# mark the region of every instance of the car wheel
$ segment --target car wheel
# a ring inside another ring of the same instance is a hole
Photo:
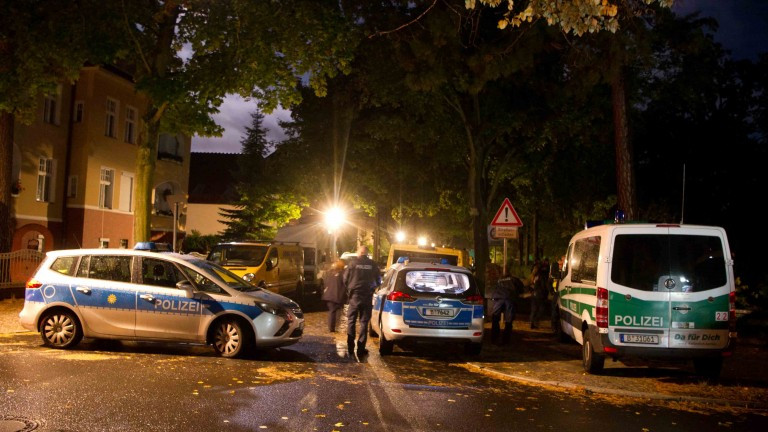
[[[696,374],[704,377],[710,380],[717,380],[719,377],[722,369],[723,359],[721,358],[701,358],[699,359],[694,359],[694,366]]]
[[[379,351],[380,355],[388,355],[392,354],[394,346],[394,342],[387,340],[383,330],[382,331],[379,338]]]
[[[599,374],[604,369],[605,356],[595,353],[594,348],[587,330],[585,328],[584,335],[584,339],[582,347],[582,360],[585,371],[591,374]]]
[[[464,351],[465,349],[465,354],[469,355],[476,356],[480,354],[482,349],[482,343],[478,343],[468,342],[465,344]]]
[[[79,321],[75,315],[69,311],[60,310],[48,313],[44,316],[41,322],[41,335],[44,345],[56,348],[67,349],[73,347],[79,343],[83,336]]]
[[[246,353],[251,344],[252,337],[249,330],[248,332],[237,319],[227,318],[218,322],[214,330],[213,339],[213,346],[218,355],[227,358],[234,358]]]

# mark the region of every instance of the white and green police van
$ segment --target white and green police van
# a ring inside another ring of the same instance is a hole
[[[725,231],[719,227],[670,224],[627,224],[597,225],[577,233],[570,241],[563,267],[552,271],[552,276],[558,280],[560,321],[563,339],[567,335],[582,345],[582,359],[585,370],[590,373],[601,373],[606,358],[633,357],[643,359],[692,359],[697,372],[713,379],[719,375],[724,357],[731,355],[732,341],[736,336],[734,307],[735,291],[733,264]]]

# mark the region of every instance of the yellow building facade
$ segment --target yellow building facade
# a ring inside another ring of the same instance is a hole
[[[41,251],[66,248],[111,247],[134,247],[133,226],[139,133],[146,104],[145,98],[135,90],[131,77],[115,68],[90,66],[82,69],[78,80],[73,85],[62,85],[55,94],[44,95],[33,123],[29,125],[15,124],[13,178],[19,180],[13,192],[16,224],[12,250],[36,248]],[[181,240],[185,232],[183,210],[187,197],[191,140],[187,136],[162,134],[159,142],[152,200],[152,240],[172,242],[174,234]]]

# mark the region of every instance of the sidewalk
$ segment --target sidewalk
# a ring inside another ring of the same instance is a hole
[[[727,409],[768,410],[768,346],[765,339],[747,339],[738,341],[733,357],[726,359],[721,378],[716,384],[712,384],[694,374],[692,365],[684,363],[649,364],[607,361],[603,375],[590,375],[585,373],[581,365],[581,346],[575,342],[561,343],[553,336],[548,322],[542,320],[540,329],[531,330],[523,314],[514,324],[512,340],[509,345],[499,346],[490,343],[490,323],[487,324],[486,338],[481,355],[475,358],[469,358],[466,368],[520,382],[579,394],[606,397],[624,396],[652,400],[700,404]],[[19,324],[18,314],[23,306],[23,299],[0,299],[0,341],[10,333],[25,331]]]

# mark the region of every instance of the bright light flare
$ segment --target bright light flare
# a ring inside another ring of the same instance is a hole
[[[345,223],[346,219],[346,212],[339,207],[333,207],[325,212],[325,224],[330,233],[331,232],[336,231],[341,225]]]
[[[427,244],[427,238],[424,236],[420,236],[417,241],[418,246],[426,246]]]
[[[397,242],[399,243],[403,243],[405,240],[406,236],[405,232],[401,231],[398,231],[395,236]]]

